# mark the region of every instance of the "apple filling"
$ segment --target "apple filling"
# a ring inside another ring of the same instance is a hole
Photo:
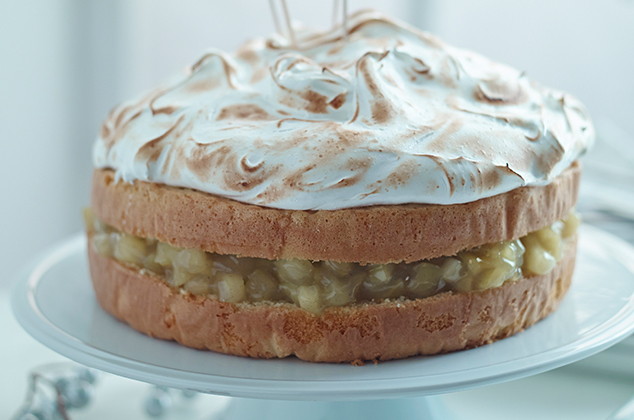
[[[443,257],[413,263],[361,264],[335,261],[275,260],[215,254],[195,249],[178,248],[151,238],[142,238],[124,233],[96,219],[90,209],[85,209],[84,217],[92,246],[100,255],[139,269],[145,274],[151,274],[186,292],[234,303],[267,301],[292,303],[313,313],[319,313],[326,308],[389,298],[423,298],[447,291],[461,292],[478,291],[500,286],[507,281],[514,281],[525,275],[542,275],[552,270],[561,258],[568,239],[573,237],[580,222],[579,216],[573,211],[563,219],[519,239],[488,244],[462,251],[455,256]]]

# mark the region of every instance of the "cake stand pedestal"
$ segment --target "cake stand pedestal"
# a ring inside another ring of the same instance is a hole
[[[445,406],[439,397],[415,397],[411,398],[363,401],[341,401],[331,402],[321,401],[315,402],[247,399],[236,399],[232,400],[226,410],[219,415],[208,420],[251,420],[255,419],[262,420],[349,420],[379,420],[396,419],[419,420],[457,420]]]
[[[83,235],[77,235],[45,253],[25,269],[13,288],[12,303],[15,316],[25,330],[38,340],[55,351],[84,365],[122,376],[158,385],[233,397],[226,409],[214,418],[231,420],[254,419],[300,419],[312,420],[405,418],[410,419],[453,419],[438,395],[530,376],[588,357],[616,343],[634,332],[634,249],[622,240],[594,228],[583,226],[580,230],[578,262],[571,288],[557,312],[524,332],[490,345],[470,350],[428,357],[417,357],[363,366],[307,363],[293,358],[281,360],[256,360],[191,349],[172,342],[156,340],[141,334],[109,316],[98,306],[90,284]]]

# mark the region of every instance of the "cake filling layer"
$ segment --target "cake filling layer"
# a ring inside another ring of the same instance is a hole
[[[461,292],[480,291],[500,286],[507,281],[513,281],[525,276],[545,274],[552,270],[562,257],[564,248],[575,233],[581,219],[574,211],[561,220],[518,239],[487,244],[460,252],[456,255],[411,263],[365,265],[332,261],[286,260],[275,260],[214,254],[195,249],[178,248],[152,238],[142,238],[124,233],[96,219],[88,208],[85,212],[86,227],[93,247],[100,255],[134,267],[188,293],[234,303],[267,301],[292,303],[313,313],[319,313],[326,308],[390,298],[423,298],[447,291]]]

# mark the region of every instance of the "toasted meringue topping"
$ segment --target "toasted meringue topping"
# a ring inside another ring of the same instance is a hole
[[[103,124],[93,152],[95,167],[115,169],[118,178],[127,181],[140,180],[191,188],[248,203],[276,208],[302,210],[333,209],[373,205],[417,203],[450,204],[469,202],[524,186],[546,184],[583,155],[594,139],[594,130],[585,107],[570,95],[538,85],[513,68],[489,60],[471,52],[451,47],[434,37],[369,10],[350,16],[346,37],[341,26],[327,32],[302,32],[296,47],[278,36],[247,42],[233,55],[212,49],[185,72],[144,95],[115,107]]]

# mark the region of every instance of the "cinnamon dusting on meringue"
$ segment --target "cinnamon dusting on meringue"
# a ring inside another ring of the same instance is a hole
[[[253,120],[264,120],[272,118],[266,111],[257,105],[253,104],[234,104],[223,108],[218,115],[216,120],[232,119]]]
[[[114,108],[103,123],[93,153],[95,167],[115,169],[118,177],[128,182],[136,179],[186,187],[262,206],[300,210],[332,209],[383,204],[427,203],[452,204],[474,201],[527,185],[545,185],[583,155],[595,136],[588,112],[574,97],[537,85],[519,71],[468,51],[448,46],[436,38],[370,10],[349,15],[348,33],[340,26],[324,32],[299,31],[295,48],[279,37],[248,41],[232,55],[212,49],[186,71],[147,93]]]
[[[501,104],[519,104],[526,100],[527,98],[519,84],[511,85],[508,81],[500,80],[488,80],[477,83],[474,93],[474,96],[478,101],[485,102],[496,105]]]
[[[217,80],[211,79],[204,79],[197,81],[187,85],[186,88],[189,91],[193,93],[199,93],[209,91],[217,88],[219,84]]]
[[[164,133],[152,140],[144,144],[135,155],[135,160],[148,165],[157,162],[165,146],[164,140],[174,132],[182,121],[184,117],[181,117],[175,124]]]

